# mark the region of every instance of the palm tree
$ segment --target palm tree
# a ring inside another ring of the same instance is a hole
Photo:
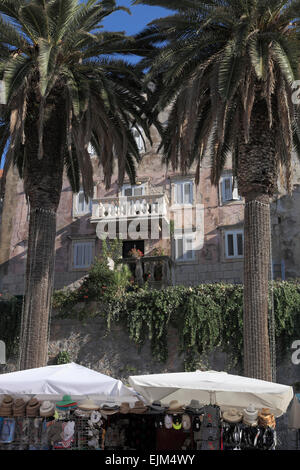
[[[25,194],[30,206],[30,216],[25,289],[25,302],[23,306],[20,363],[21,369],[43,366],[47,360],[47,345],[54,270],[56,223],[56,213],[61,194],[64,169],[67,173],[72,190],[78,193],[81,179],[86,199],[93,197],[93,173],[88,148],[90,142],[99,156],[99,162],[103,166],[106,186],[109,187],[115,162],[118,166],[120,185],[126,171],[133,182],[135,178],[135,162],[139,160],[139,151],[131,128],[143,129],[149,138],[146,101],[141,92],[141,78],[135,67],[111,56],[119,53],[126,54],[134,52],[132,40],[119,33],[101,31],[103,19],[121,8],[117,8],[114,0],[89,0],[83,3],[77,0],[0,0],[0,78],[4,81],[6,93],[6,104],[1,107],[0,136],[0,152],[9,144],[5,162],[3,181],[9,167],[13,164],[17,166],[20,176],[24,181]]]
[[[205,154],[211,156],[211,182],[217,185],[227,158],[232,155],[234,176],[237,180],[239,193],[245,198],[244,242],[244,372],[247,376],[267,380],[272,380],[268,326],[268,278],[270,262],[270,201],[276,190],[278,177],[281,169],[285,169],[284,173],[287,189],[291,192],[291,157],[293,149],[300,155],[299,107],[293,103],[293,83],[299,76],[299,51],[300,1],[256,0],[137,0],[133,3],[162,6],[174,10],[175,14],[154,21],[136,38],[142,44],[157,45],[157,52],[144,60],[143,65],[150,67],[149,80],[156,82],[157,96],[154,109],[159,110],[171,106],[168,124],[162,138],[165,160],[184,171],[197,161],[197,178],[199,182],[200,163]]]

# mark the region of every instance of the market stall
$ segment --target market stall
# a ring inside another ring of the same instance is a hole
[[[105,445],[105,437],[109,416],[119,410],[122,402],[126,402],[132,406],[139,400],[138,395],[120,381],[77,364],[71,363],[62,365],[49,366],[10,373],[0,375],[0,449],[38,450],[55,449],[103,449]]]
[[[186,414],[190,417],[192,432],[189,438],[191,448],[216,450],[223,449],[275,449],[277,441],[276,430],[276,418],[285,413],[293,397],[293,388],[288,386],[229,374],[222,372],[208,371],[206,372],[197,371],[188,373],[178,373],[131,376],[128,381],[136,391],[141,394],[149,404],[159,400],[161,405],[178,404],[178,415],[173,414],[172,421],[176,428],[184,430],[182,425]],[[158,447],[166,449],[172,448],[173,436],[164,429],[158,437]],[[165,419],[170,421],[168,409],[165,413]]]
[[[85,449],[108,450],[133,450],[144,452],[167,450],[196,450],[257,449],[268,450],[276,448],[276,418],[285,412],[293,396],[292,387],[229,375],[225,373],[205,372],[166,374],[130,377],[131,390],[120,381],[72,363],[60,366],[53,366],[0,375],[0,449],[64,450]]]

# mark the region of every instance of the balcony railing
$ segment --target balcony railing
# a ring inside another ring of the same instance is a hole
[[[167,215],[169,202],[166,194],[157,194],[153,195],[134,196],[124,197],[125,196],[117,197],[112,197],[100,199],[93,199],[92,204],[92,221],[119,219],[132,218],[166,217]]]
[[[128,264],[132,272],[135,282],[141,286],[146,282],[148,283],[150,287],[160,289],[160,288],[169,286],[174,284],[174,263],[170,256],[145,256],[137,260],[133,258],[124,258],[119,262]]]

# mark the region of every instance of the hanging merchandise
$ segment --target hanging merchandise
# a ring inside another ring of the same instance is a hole
[[[182,419],[180,415],[175,415],[173,416],[173,420],[172,427],[176,430],[180,430],[182,427]]]
[[[202,422],[200,432],[201,450],[220,450],[220,431],[221,423],[220,419],[221,417],[220,408],[215,405],[209,405],[204,407],[203,421]]]
[[[166,414],[165,417],[164,422],[166,430],[167,429],[172,429],[173,423],[173,419],[172,415]]]
[[[298,397],[297,399],[297,394],[293,397],[293,401],[290,409],[288,415],[288,422],[289,428],[296,429],[300,429],[300,403]]]

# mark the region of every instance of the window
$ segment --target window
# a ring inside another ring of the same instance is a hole
[[[145,184],[142,184],[138,185],[124,185],[122,188],[122,196],[128,196],[126,197],[133,196],[141,196],[145,194]]]
[[[191,181],[187,181],[185,182],[178,182],[174,184],[174,200],[175,204],[192,204],[193,202],[193,182]]]
[[[91,156],[95,155],[96,153],[94,148],[91,143],[89,143],[88,148],[88,152],[90,155]]]
[[[244,234],[243,230],[234,230],[232,231],[226,231],[225,234],[225,254],[226,258],[242,258],[244,254]]]
[[[142,132],[143,132],[141,128],[139,128],[139,130],[135,128],[133,128],[132,131],[134,138],[136,142],[137,146],[140,152],[141,151],[145,151],[145,147],[144,140],[142,136]]]
[[[81,215],[88,214],[92,212],[92,202],[91,198],[87,203],[84,196],[84,193],[82,189],[80,189],[79,193],[74,195],[74,201],[73,199],[74,207],[74,215]]]
[[[73,244],[73,267],[78,269],[81,268],[86,269],[90,267],[92,263],[94,254],[94,241],[74,241]]]
[[[225,176],[221,178],[220,188],[222,203],[223,203],[234,200],[241,200],[241,198],[238,193],[238,188],[237,190],[236,183],[233,187],[233,177],[234,176],[230,175],[229,176]]]
[[[175,238],[175,255],[176,261],[190,261],[195,259],[195,252],[193,248],[194,239],[194,235],[184,235],[183,237],[179,238]]]

